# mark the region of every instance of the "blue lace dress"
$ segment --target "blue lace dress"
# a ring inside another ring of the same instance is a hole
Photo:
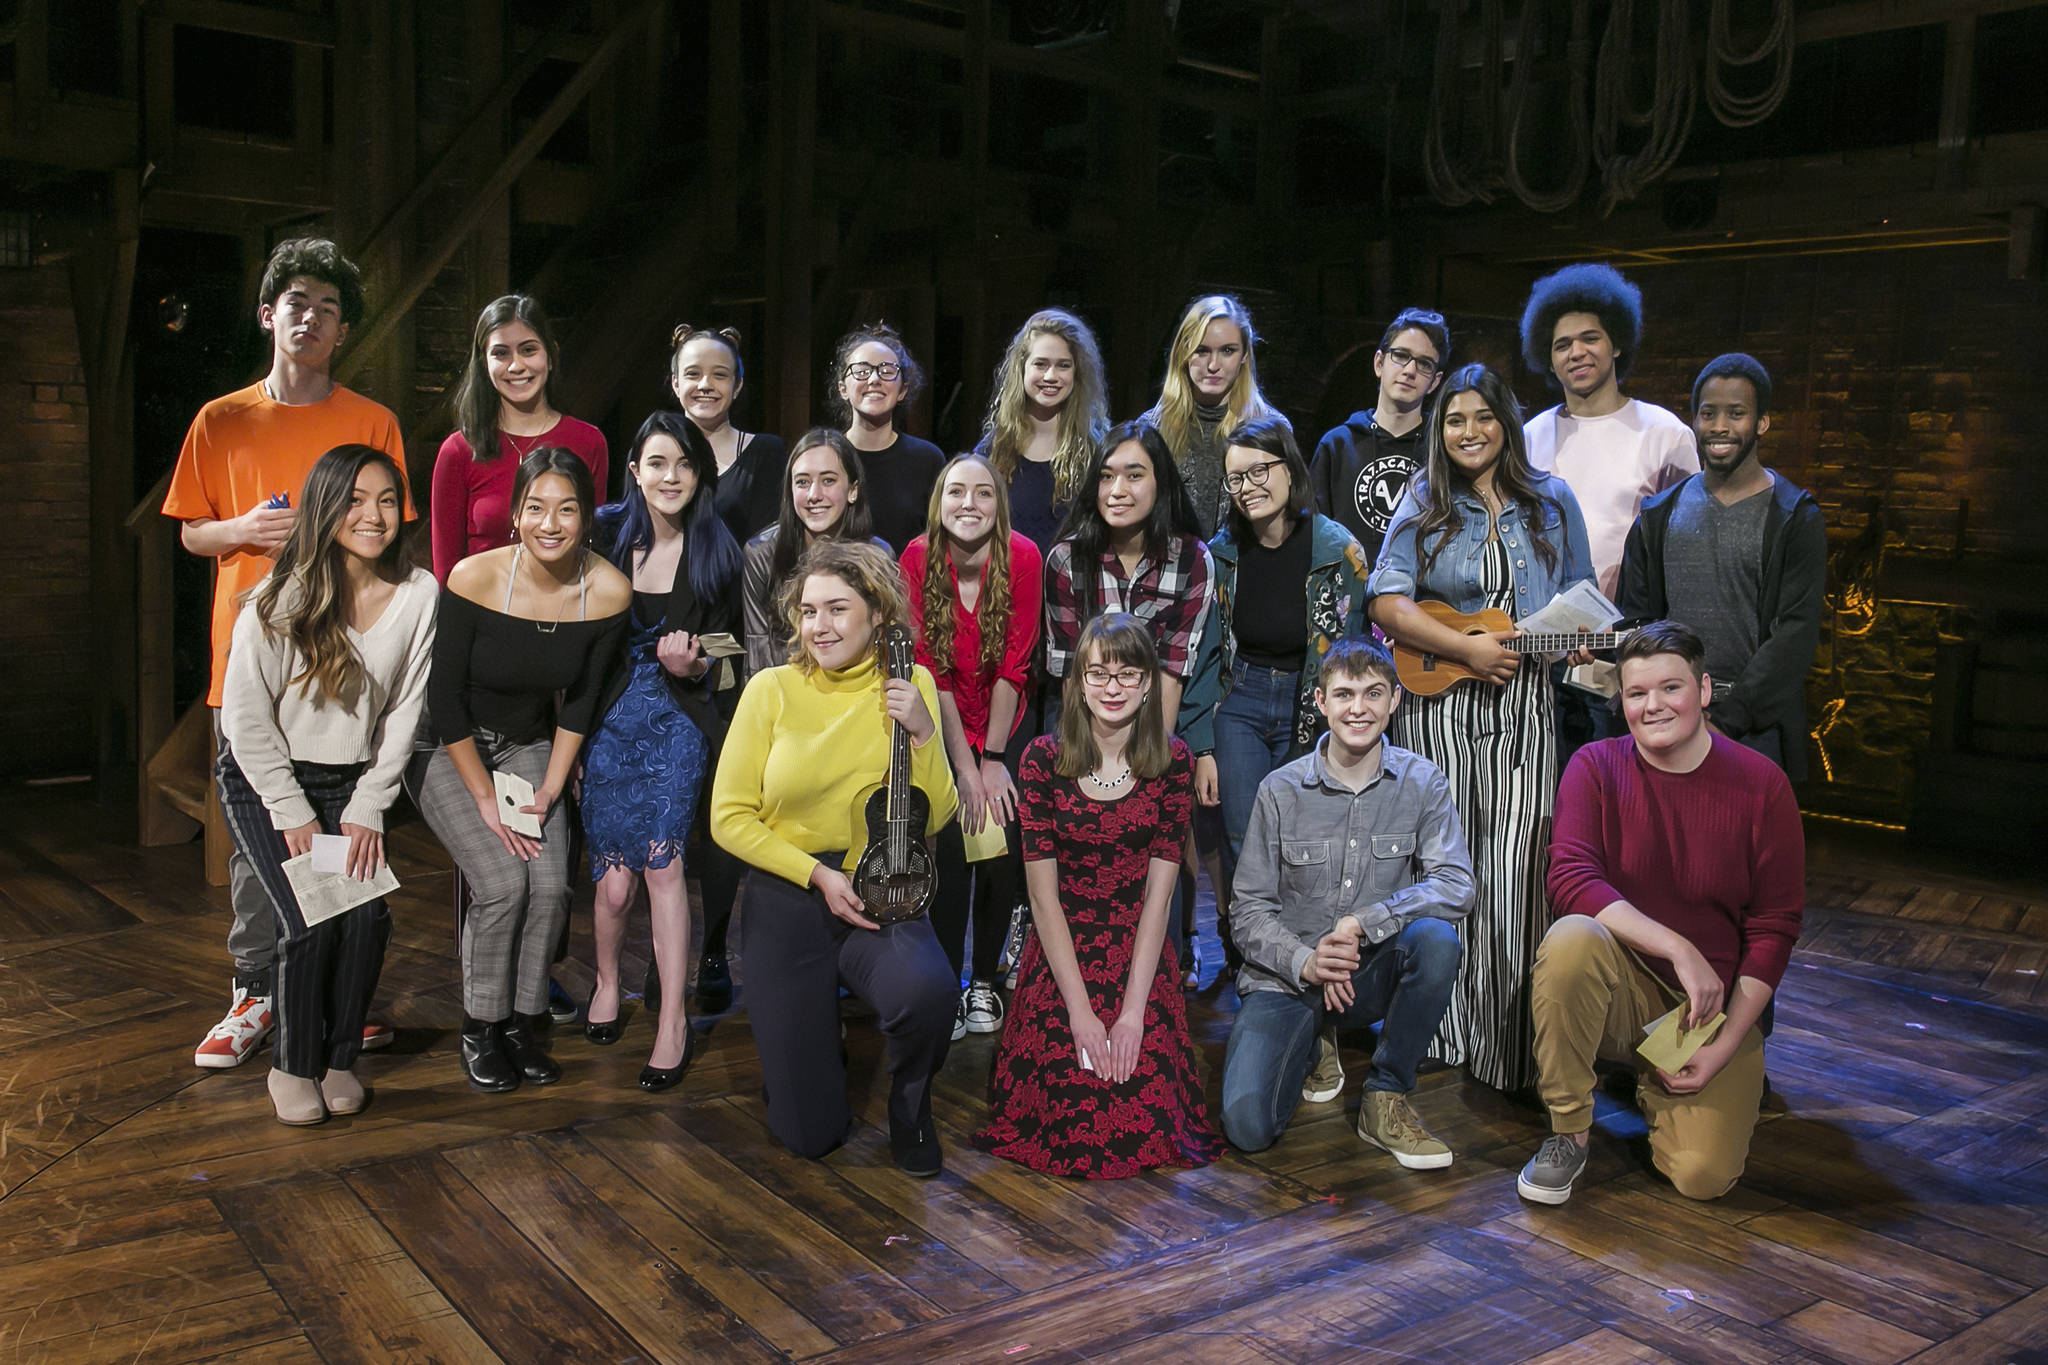
[[[669,595],[635,591],[628,651],[629,682],[591,737],[586,755],[580,806],[594,881],[614,866],[636,871],[665,867],[682,853],[706,773],[709,749],[701,731],[679,708],[668,689],[655,649],[667,610]]]

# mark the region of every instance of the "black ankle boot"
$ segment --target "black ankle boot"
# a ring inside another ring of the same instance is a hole
[[[461,1061],[466,1078],[474,1088],[487,1093],[501,1093],[517,1089],[520,1083],[520,1074],[507,1052],[501,1024],[494,1022],[479,1020],[465,1014],[461,1033]]]
[[[500,1027],[510,1061],[527,1082],[536,1085],[548,1085],[561,1079],[561,1069],[541,1044],[535,1017],[516,1013]]]

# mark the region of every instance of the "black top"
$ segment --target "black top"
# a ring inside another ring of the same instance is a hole
[[[1301,670],[1308,630],[1307,582],[1312,548],[1312,518],[1298,517],[1291,532],[1278,548],[1268,549],[1254,536],[1238,545],[1239,562],[1230,619],[1239,658],[1264,667],[1291,673]]]
[[[780,509],[781,483],[786,464],[785,444],[778,436],[764,433],[748,434],[732,466],[718,476],[714,496],[714,507],[739,544],[776,521]]]
[[[1389,434],[1377,424],[1373,409],[1355,411],[1346,423],[1325,433],[1315,450],[1310,469],[1310,480],[1318,510],[1337,521],[1358,539],[1368,565],[1375,563],[1394,512],[1410,479],[1420,470],[1426,455],[1426,420],[1399,437]]]
[[[1042,552],[1049,551],[1057,539],[1065,509],[1055,503],[1056,482],[1051,462],[1020,458],[1009,482],[1012,528],[1034,542]]]
[[[898,557],[913,539],[925,532],[927,508],[932,489],[947,461],[940,448],[920,438],[899,433],[892,445],[881,450],[860,452],[866,478],[860,494],[869,506],[873,533],[888,544]]]
[[[548,738],[557,727],[585,736],[594,729],[610,676],[619,660],[628,625],[628,611],[585,621],[538,622],[492,610],[445,588],[441,592],[429,692],[429,707],[435,738],[444,745],[472,737],[478,729],[492,730],[515,743],[532,743]],[[557,692],[564,694],[558,714],[554,702]]]
[[[595,715],[602,718],[625,690],[630,680],[629,653],[636,648],[654,649],[661,637],[681,630],[694,635],[725,633],[740,637],[741,573],[736,569],[721,594],[708,599],[695,592],[689,574],[689,548],[686,542],[680,554],[670,591],[658,594],[634,589],[632,614],[637,628],[630,639],[623,633],[616,645],[620,665],[612,670]],[[721,742],[729,717],[714,706],[714,688],[732,672],[715,660],[703,678],[685,679],[663,670],[662,677],[676,703],[715,748]]]
[[[671,596],[671,592],[646,592],[635,587],[633,591],[632,613],[634,628],[651,628],[661,623],[666,617]]]

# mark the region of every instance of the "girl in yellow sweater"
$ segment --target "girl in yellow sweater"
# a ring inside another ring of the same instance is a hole
[[[766,1084],[770,1128],[795,1153],[818,1158],[842,1143],[852,1123],[838,1030],[838,985],[843,982],[875,1009],[889,1048],[891,1148],[900,1167],[914,1176],[937,1175],[942,1157],[930,1113],[929,1085],[949,1046],[958,982],[926,918],[881,927],[867,917],[848,875],[864,839],[857,798],[886,777],[893,720],[912,738],[912,782],[930,798],[928,838],[952,819],[958,800],[942,744],[935,743],[938,706],[933,677],[919,665],[912,680],[887,680],[878,659],[881,630],[907,620],[904,586],[896,566],[877,546],[828,540],[808,549],[780,598],[794,635],[789,664],[759,671],[746,686],[727,736],[712,789],[711,823],[716,843],[759,870],[747,882],[742,920],[752,1028]]]

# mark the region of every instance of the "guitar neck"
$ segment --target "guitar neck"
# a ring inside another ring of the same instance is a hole
[[[1610,631],[1600,632],[1553,632],[1528,634],[1503,642],[1510,651],[1525,654],[1567,653],[1581,648],[1599,650],[1616,648],[1635,632],[1631,630]]]

